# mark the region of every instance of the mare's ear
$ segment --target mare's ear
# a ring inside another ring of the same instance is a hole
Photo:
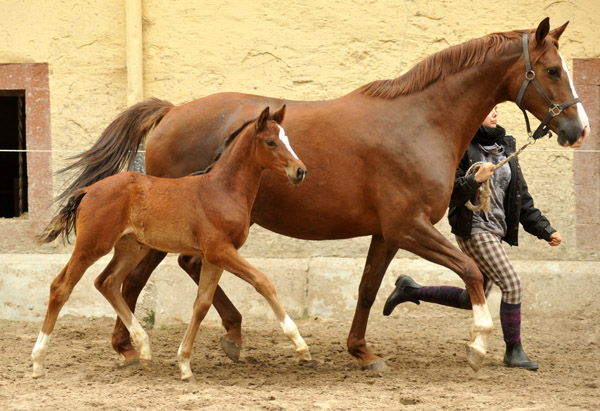
[[[542,45],[546,36],[548,35],[550,27],[549,20],[547,16],[542,22],[541,22],[536,30],[535,38],[538,45]]]
[[[265,127],[266,124],[269,119],[270,116],[269,107],[266,107],[259,116],[256,121],[255,127],[258,132],[262,131]]]
[[[278,123],[280,125],[283,120],[285,115],[286,109],[286,105],[283,105],[282,108],[273,114],[272,119]]]
[[[563,33],[569,23],[569,21],[568,21],[561,26],[551,31],[550,34],[555,40],[558,40]]]

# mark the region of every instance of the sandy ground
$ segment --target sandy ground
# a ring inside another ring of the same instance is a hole
[[[312,363],[300,362],[293,351],[292,345],[282,334],[276,321],[244,320],[245,344],[239,363],[231,362],[220,350],[218,341],[223,331],[216,322],[206,322],[201,328],[192,358],[194,381],[180,382],[176,354],[185,326],[156,327],[149,331],[154,357],[152,369],[148,371],[139,366],[122,366],[109,344],[113,321],[109,318],[89,319],[65,316],[60,318],[52,338],[47,360],[47,377],[36,380],[31,379],[30,353],[37,335],[40,323],[0,321],[0,410],[79,410],[84,409],[115,410],[157,409],[166,410],[229,410],[252,409],[277,410],[332,409],[481,410],[597,410],[600,406],[600,308],[576,311],[568,318],[547,317],[526,311],[523,324],[524,345],[531,358],[541,362],[538,372],[508,369],[502,365],[503,343],[498,321],[490,342],[489,353],[482,369],[475,374],[466,363],[464,347],[470,323],[470,313],[425,304],[396,310],[390,318],[381,316],[380,311],[372,312],[367,338],[374,351],[385,358],[389,370],[381,373],[363,371],[346,352],[345,342],[351,318],[333,319],[310,318],[296,321],[310,348],[314,359]]]

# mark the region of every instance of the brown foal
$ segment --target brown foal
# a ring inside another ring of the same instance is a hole
[[[228,138],[221,158],[205,171],[177,179],[158,178],[131,172],[114,175],[76,192],[59,214],[54,218],[40,238],[42,242],[50,242],[62,234],[65,238],[74,227],[77,235],[73,253],[68,263],[51,284],[48,309],[32,355],[34,378],[45,375],[44,364],[50,337],[61,309],[76,284],[91,265],[114,249],[113,259],[95,281],[95,286],[110,303],[129,331],[142,361],[152,360],[148,336],[134,316],[121,295],[121,286],[125,278],[151,249],[197,256],[203,258],[202,272],[192,316],[177,354],[182,380],[192,377],[190,359],[193,343],[201,322],[210,308],[217,285],[223,270],[229,271],[251,284],[268,301],[285,334],[294,344],[297,352],[303,359],[310,360],[309,349],[295,325],[283,308],[269,279],[245,260],[238,252],[248,236],[251,210],[257,194],[263,170],[268,169],[287,177],[294,185],[303,182],[307,169],[294,152],[280,124],[286,112],[284,107],[270,117],[268,106],[255,120],[245,124]]]

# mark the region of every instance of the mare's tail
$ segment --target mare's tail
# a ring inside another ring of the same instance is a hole
[[[63,236],[63,242],[68,241],[69,233],[75,229],[76,220],[79,206],[83,198],[87,192],[87,189],[83,188],[76,191],[72,197],[70,197],[67,203],[51,221],[45,229],[43,233],[38,236],[38,240],[40,244],[51,242],[61,235]]]
[[[88,150],[74,157],[75,162],[57,173],[62,173],[75,170],[81,170],[78,176],[71,181],[67,189],[56,198],[55,202],[59,203],[71,198],[77,190],[88,186],[104,178],[119,172],[125,167],[130,168],[134,161],[139,146],[146,136],[175,105],[167,101],[152,98],[152,99],[133,105],[118,115],[104,131],[96,143]]]

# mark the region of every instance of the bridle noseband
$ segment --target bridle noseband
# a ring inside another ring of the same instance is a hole
[[[575,97],[568,101],[558,104],[554,104],[547,95],[538,81],[535,72],[532,70],[530,60],[528,48],[528,33],[523,33],[523,52],[526,68],[525,79],[521,87],[516,100],[516,103],[523,113],[525,118],[528,136],[534,141],[548,134],[553,135],[547,126],[547,123],[553,118],[557,116],[565,109],[580,102],[579,98]],[[536,130],[532,134],[529,120],[526,112],[521,103],[522,99],[527,87],[532,82],[538,92],[544,99],[548,105],[549,111],[548,115],[544,118]]]

